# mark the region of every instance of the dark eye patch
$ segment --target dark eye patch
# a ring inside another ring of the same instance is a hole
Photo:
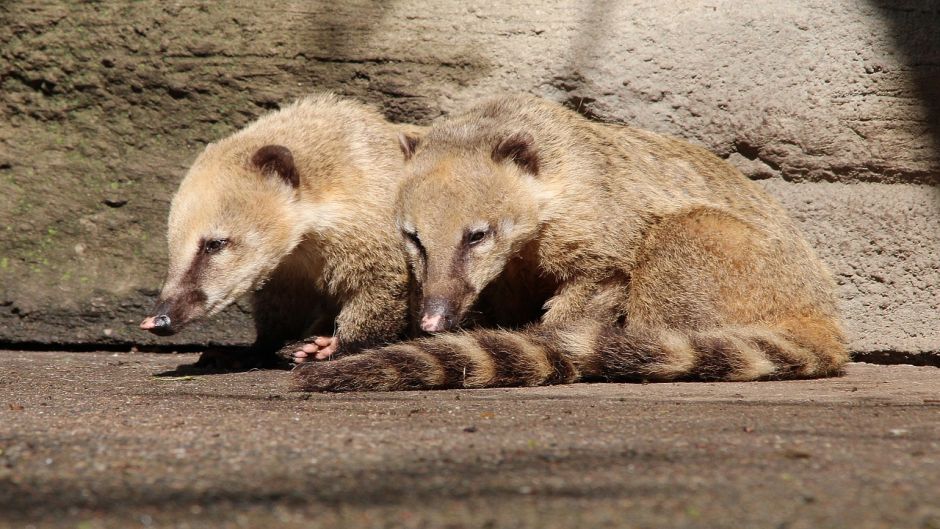
[[[469,230],[465,233],[464,238],[464,243],[469,246],[473,246],[478,244],[482,242],[490,235],[491,231],[490,229],[486,229],[482,230]]]
[[[472,245],[476,244],[483,241],[486,236],[486,232],[482,231],[476,231],[469,234],[467,238],[468,243]]]
[[[204,241],[202,249],[205,254],[216,254],[228,245],[229,241],[228,239],[211,239]]]

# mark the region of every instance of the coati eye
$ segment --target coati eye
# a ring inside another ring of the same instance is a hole
[[[484,240],[489,234],[489,230],[475,230],[468,233],[466,237],[467,244],[472,246],[478,244]]]
[[[218,252],[225,247],[229,243],[228,239],[211,239],[206,241],[204,245],[203,250],[206,254],[214,254]]]

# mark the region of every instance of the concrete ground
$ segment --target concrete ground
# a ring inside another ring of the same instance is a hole
[[[760,383],[598,384],[543,388],[335,395],[287,393],[285,372],[267,371],[196,376],[173,375],[174,367],[194,361],[196,355],[0,352],[0,527],[277,527],[552,528],[556,527],[901,528],[940,528],[940,370],[934,367],[850,365],[846,377],[828,380]]]

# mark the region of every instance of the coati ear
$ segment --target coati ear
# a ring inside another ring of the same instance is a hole
[[[400,132],[398,136],[399,144],[406,161],[412,158],[418,145],[420,142],[420,137]]]
[[[537,175],[539,170],[539,159],[534,144],[534,138],[529,132],[516,132],[503,139],[494,148],[492,152],[493,161],[500,162],[509,158],[521,168],[532,175]]]
[[[299,187],[299,175],[296,168],[291,151],[286,147],[279,145],[267,145],[258,149],[251,159],[251,164],[264,173],[268,174],[273,173],[295,188]]]

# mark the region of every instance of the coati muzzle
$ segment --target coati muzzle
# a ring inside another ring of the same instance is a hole
[[[431,333],[441,332],[449,330],[453,328],[456,322],[455,314],[456,310],[451,301],[443,297],[432,297],[425,300],[423,304],[420,326],[423,331]]]
[[[183,296],[174,297],[164,300],[158,300],[152,314],[141,322],[140,328],[148,331],[159,336],[169,336],[175,334],[185,325],[203,313],[206,297],[205,293],[200,290],[195,290]]]
[[[171,322],[172,324],[171,318],[165,314],[160,314],[162,315],[151,316],[142,321],[140,325],[141,329],[147,330],[159,336],[168,336],[173,334],[176,332],[172,327]]]

